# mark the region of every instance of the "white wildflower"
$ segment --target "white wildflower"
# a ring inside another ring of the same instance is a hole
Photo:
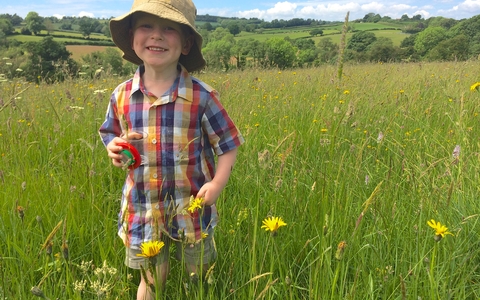
[[[100,90],[96,90],[95,89],[94,94],[99,94],[99,93],[103,94],[108,90],[106,89],[102,89]]]
[[[74,290],[78,292],[83,292],[85,289],[87,281],[85,280],[78,280],[74,282]]]
[[[379,143],[383,140],[384,136],[383,132],[380,131],[377,138],[377,143]]]
[[[453,154],[452,154],[454,159],[458,159],[460,154],[460,145],[456,145],[454,149]]]

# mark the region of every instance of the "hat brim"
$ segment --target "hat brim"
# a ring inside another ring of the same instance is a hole
[[[197,71],[203,68],[206,63],[201,52],[203,38],[181,13],[171,6],[167,4],[158,5],[152,5],[149,3],[145,3],[136,7],[131,11],[119,17],[110,20],[109,25],[113,42],[123,51],[123,58],[137,65],[143,64],[143,62],[136,54],[131,45],[131,40],[129,32],[131,28],[131,19],[133,15],[138,12],[142,12],[150,14],[182,24],[186,25],[191,28],[194,38],[194,42],[188,54],[180,56],[179,61],[189,72]]]

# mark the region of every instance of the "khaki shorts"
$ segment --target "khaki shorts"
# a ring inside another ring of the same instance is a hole
[[[167,261],[168,261],[170,252],[170,245],[175,243],[175,258],[181,262],[183,254],[183,261],[189,265],[199,266],[202,264],[209,264],[216,259],[217,254],[213,231],[206,238],[196,244],[187,244],[183,250],[181,242],[174,241],[169,238],[164,239],[165,245],[161,250],[161,251],[156,258],[156,265],[159,265]],[[141,265],[145,270],[148,266],[149,258],[135,256],[141,253],[140,249],[126,247],[126,254],[125,263],[129,268],[136,269],[141,269]]]

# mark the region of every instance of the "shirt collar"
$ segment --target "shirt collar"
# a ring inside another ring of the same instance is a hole
[[[189,102],[193,102],[193,84],[192,79],[185,67],[179,63],[178,66],[180,72],[179,76],[170,90],[173,97],[174,102],[178,96],[179,97]],[[140,65],[137,69],[132,80],[131,96],[136,92],[141,90],[141,86],[143,86],[143,82],[141,82],[141,76],[144,72],[144,66]]]

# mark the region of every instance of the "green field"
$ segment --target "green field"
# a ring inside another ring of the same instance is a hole
[[[236,39],[245,39],[252,38],[263,42],[274,37],[289,37],[290,39],[309,38],[313,39],[316,43],[323,38],[331,38],[333,42],[339,44],[341,36],[342,25],[330,26],[319,26],[323,31],[323,36],[318,36],[312,37],[309,32],[314,28],[312,27],[301,27],[282,29],[268,29],[260,33],[256,32],[242,32],[236,36]],[[408,36],[397,29],[391,29],[394,28],[398,28],[400,25],[392,24],[368,23],[354,23],[353,26],[355,30],[368,30],[375,34],[376,37],[384,37],[392,39],[394,46],[399,46],[403,39]],[[347,40],[354,34],[351,32],[347,34]]]
[[[345,66],[342,82],[338,80],[336,67],[281,71],[275,70],[251,70],[243,72],[196,74],[205,82],[218,89],[223,104],[244,135],[246,143],[240,148],[236,165],[228,185],[217,203],[221,218],[215,234],[219,255],[208,282],[193,285],[179,262],[173,261],[165,292],[156,294],[161,299],[480,299],[480,203],[477,198],[480,179],[479,138],[480,91],[470,89],[479,82],[480,61],[455,63],[377,64]],[[0,299],[33,299],[30,288],[37,287],[50,299],[133,299],[139,275],[124,266],[124,248],[116,234],[119,202],[125,172],[111,165],[97,134],[113,88],[125,78],[109,78],[98,81],[77,80],[51,85],[37,85],[19,81],[0,83],[0,166],[0,264]],[[269,216],[280,217],[287,223],[273,235],[261,228],[263,220]],[[444,225],[451,232],[436,242],[435,231],[426,223],[432,219]]]

